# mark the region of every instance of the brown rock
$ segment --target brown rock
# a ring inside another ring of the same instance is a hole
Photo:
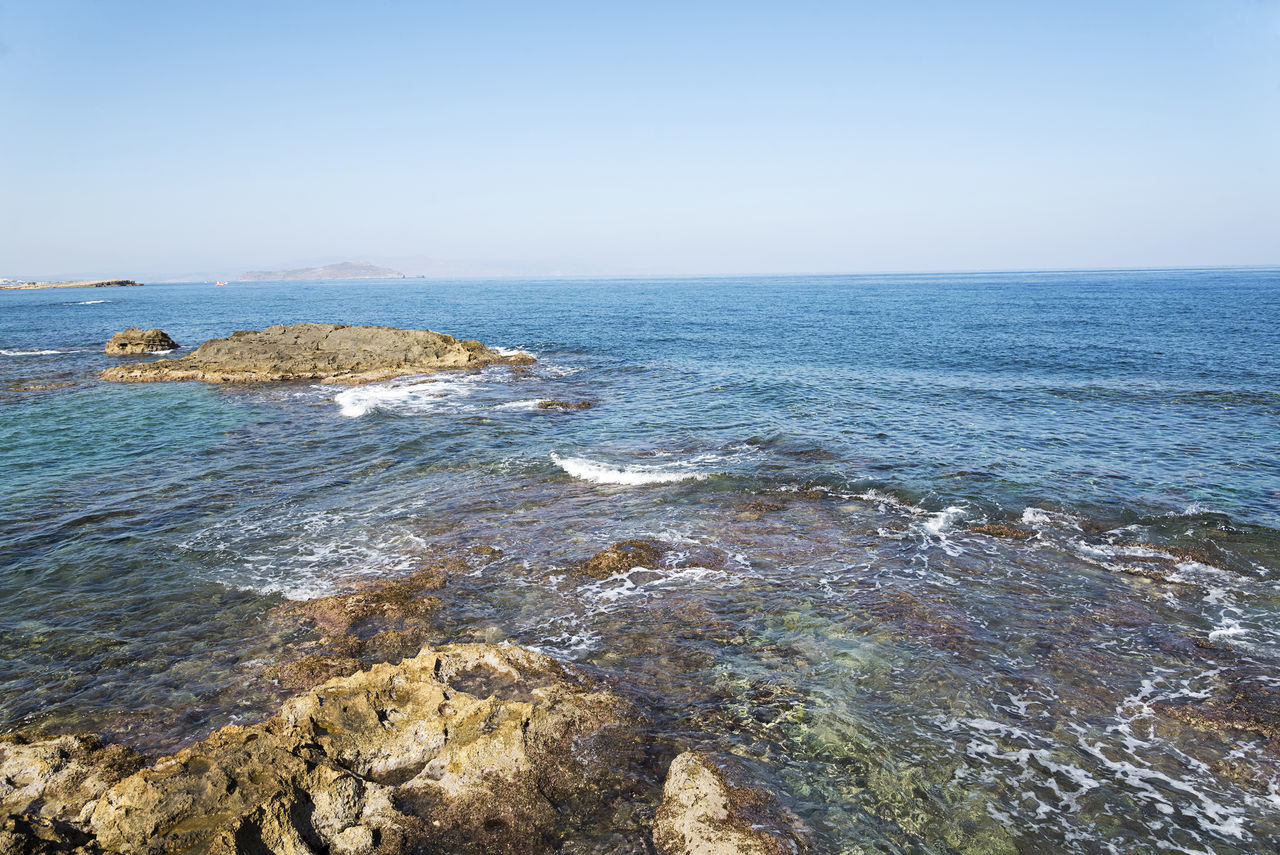
[[[584,410],[592,407],[593,403],[588,400],[582,400],[575,402],[571,402],[554,399],[547,399],[537,401],[537,408],[545,410],[559,410],[563,411],[576,410]]]
[[[1002,523],[991,523],[972,527],[971,531],[989,536],[1017,540],[1026,540],[1035,537],[1034,531],[1021,528]]]
[[[505,358],[473,340],[458,341],[451,336],[426,330],[408,330],[385,327],[332,324],[273,325],[262,331],[239,331],[227,338],[208,340],[193,353],[179,359],[116,366],[101,373],[104,379],[129,382],[145,382],[167,380],[201,380],[209,382],[243,382],[320,380],[329,382],[360,383],[444,369],[478,368],[493,363],[520,365],[532,360],[527,353]]]
[[[159,329],[147,329],[129,328],[113,335],[106,345],[105,352],[112,355],[144,354],[159,351],[167,351],[180,347],[168,334]]]
[[[335,679],[286,703],[277,717],[250,727],[232,726],[118,783],[95,803],[89,825],[98,846],[123,853],[233,852],[428,853],[549,852],[571,824],[586,821],[625,788],[641,742],[632,713],[618,697],[595,689],[575,672],[534,651],[509,646],[455,645],[427,650],[397,666],[384,664],[352,676]]]
[[[740,771],[725,761],[702,753],[686,752],[676,757],[669,768],[661,803],[655,816],[653,838],[655,847],[663,855],[790,855],[809,849],[811,832],[770,793],[748,781]]]
[[[651,568],[658,566],[670,549],[656,541],[645,539],[633,539],[616,543],[577,565],[575,573],[593,578],[601,579],[641,566]]]
[[[87,803],[99,797],[110,787],[142,767],[145,758],[130,749],[116,745],[105,745],[95,736],[64,736],[47,739],[32,739],[16,733],[0,739],[0,813],[28,814],[55,822],[69,822],[77,819]]]

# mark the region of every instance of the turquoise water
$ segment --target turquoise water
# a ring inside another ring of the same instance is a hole
[[[261,671],[293,639],[265,618],[279,598],[321,595],[483,543],[504,555],[449,583],[439,638],[518,641],[583,664],[646,703],[671,747],[707,746],[744,756],[812,826],[822,852],[1270,852],[1280,843],[1280,759],[1256,730],[1198,731],[1162,708],[1227,697],[1265,698],[1280,686],[1280,270],[1218,270],[669,280],[196,284],[0,293],[0,433],[5,501],[0,516],[0,730],[90,728],[156,751],[270,711],[282,696]],[[305,320],[424,327],[536,353],[538,365],[358,387],[101,383],[104,340],[125,326],[162,327],[184,346],[240,330]],[[565,568],[614,541],[643,535],[680,545],[664,567],[603,581],[575,582]],[[1034,534],[1017,542],[971,531],[985,522],[1007,522]],[[558,414],[533,407],[538,398],[594,401],[592,410]]]

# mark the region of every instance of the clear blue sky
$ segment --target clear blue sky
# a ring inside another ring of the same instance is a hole
[[[658,274],[1280,264],[1280,0],[1080,0],[1076,2],[475,2],[211,3],[0,0],[0,276],[134,275],[153,278],[366,259],[433,274]]]

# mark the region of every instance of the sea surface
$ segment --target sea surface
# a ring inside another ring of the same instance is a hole
[[[0,293],[0,730],[94,730],[149,751],[169,751],[227,723],[260,720],[284,697],[262,670],[290,641],[265,619],[275,605],[409,572],[429,556],[467,555],[473,569],[445,588],[439,640],[514,641],[580,664],[644,704],[672,749],[701,748],[737,754],[813,829],[819,853],[1271,853],[1280,848],[1280,269],[1195,270],[748,278],[184,284]],[[104,341],[123,327],[161,327],[185,347],[238,330],[305,321],[429,328],[538,356],[531,370],[500,367],[354,387],[319,385],[108,384],[95,375],[124,358],[104,355]],[[675,547],[661,566],[583,581],[568,569],[612,542],[654,537]],[[592,409],[560,413],[536,408],[546,398],[593,401]],[[974,530],[992,522],[1015,528],[1022,539]],[[480,562],[468,550],[479,545],[502,550]]]

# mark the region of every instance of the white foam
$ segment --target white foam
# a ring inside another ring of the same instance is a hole
[[[1035,507],[1026,507],[1021,516],[1021,522],[1027,525],[1037,526],[1056,525],[1064,525],[1071,528],[1079,529],[1079,525],[1075,518],[1063,513],[1051,511]]]
[[[614,466],[578,457],[564,457],[552,452],[550,456],[553,462],[572,477],[594,483],[628,485],[634,486],[650,484],[671,483],[689,480],[702,480],[708,477],[708,473],[698,470],[692,462],[679,462],[662,466],[640,465]]]
[[[511,357],[523,355],[537,358],[537,355],[527,350],[519,348],[504,347],[498,346],[492,346],[488,349],[501,356],[506,357]]]
[[[41,350],[14,350],[0,349],[0,354],[7,356],[22,356],[51,355],[73,352],[68,350],[55,350],[51,349]]]
[[[933,514],[920,526],[925,532],[935,537],[942,537],[954,527],[955,522],[963,517],[966,513],[965,509],[957,506],[950,506],[939,512]]]
[[[539,399],[530,399],[526,400],[514,401],[496,405],[494,409],[505,410],[522,410],[520,411],[534,410],[538,408]]]
[[[167,349],[164,349],[147,351],[148,354],[159,355],[163,355],[172,353],[178,348],[171,348]]]
[[[113,301],[105,300],[90,300],[86,301],[82,301],[71,303],[71,305],[89,305],[107,303]]]

